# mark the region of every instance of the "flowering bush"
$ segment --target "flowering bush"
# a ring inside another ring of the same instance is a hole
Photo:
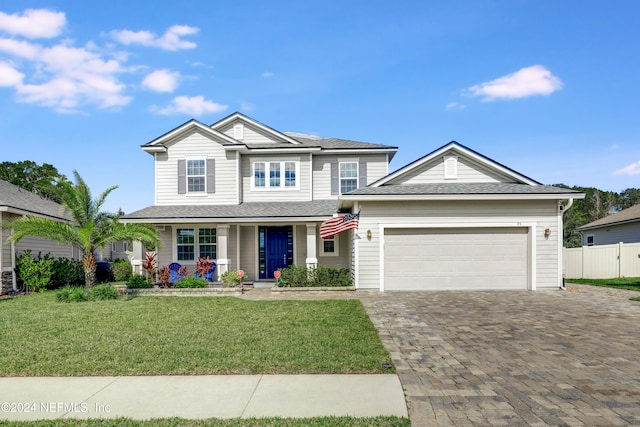
[[[236,287],[242,285],[244,274],[243,269],[238,271],[229,271],[222,274],[221,279],[224,287]]]

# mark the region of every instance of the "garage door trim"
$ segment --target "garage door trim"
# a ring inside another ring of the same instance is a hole
[[[477,229],[488,228],[527,228],[528,238],[528,259],[527,290],[536,290],[536,242],[535,235],[536,223],[526,222],[494,223],[477,223],[469,222],[467,223],[455,223],[419,224],[415,223],[407,224],[398,223],[390,224],[379,224],[379,234],[381,237],[379,241],[380,246],[379,251],[380,257],[379,261],[380,285],[380,291],[385,291],[385,229],[400,229],[451,229],[472,228]]]

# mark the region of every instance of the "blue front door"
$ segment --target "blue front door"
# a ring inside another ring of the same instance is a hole
[[[281,227],[260,227],[260,271],[260,279],[272,279],[274,272],[281,268],[285,268],[293,262],[293,235],[291,226],[285,226]]]

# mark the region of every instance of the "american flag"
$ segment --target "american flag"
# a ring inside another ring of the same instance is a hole
[[[348,214],[340,216],[334,217],[322,223],[320,229],[320,237],[323,239],[329,238],[335,235],[358,227],[359,218],[360,212],[353,214]]]

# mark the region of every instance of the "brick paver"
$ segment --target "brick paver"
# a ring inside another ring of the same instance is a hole
[[[640,294],[636,292],[569,284],[569,291],[539,291],[358,293],[394,362],[404,389],[412,424],[416,426],[443,425],[608,425],[640,425],[640,302],[629,301],[629,297]]]

